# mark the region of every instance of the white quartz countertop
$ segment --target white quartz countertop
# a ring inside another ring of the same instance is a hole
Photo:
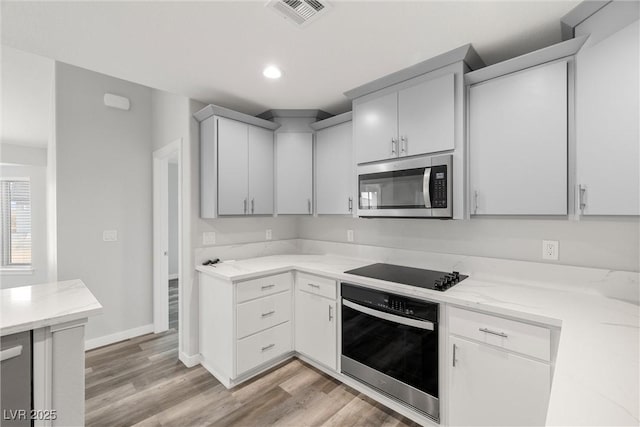
[[[198,271],[219,278],[235,282],[291,270],[296,270],[428,299],[561,328],[546,425],[602,426],[640,425],[640,316],[639,307],[632,303],[610,298],[572,286],[546,286],[538,281],[528,284],[521,276],[511,282],[502,278],[491,280],[484,276],[480,280],[469,278],[445,292],[440,292],[346,274],[345,271],[370,264],[375,261],[328,255],[278,255],[237,261],[226,261],[215,266],[197,266]]]
[[[15,333],[44,327],[84,318],[92,315],[99,314],[102,310],[102,306],[81,280],[70,280],[36,285],[19,287],[0,290],[0,335],[4,336]]]

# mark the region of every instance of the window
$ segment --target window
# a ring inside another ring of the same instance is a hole
[[[0,184],[0,219],[2,230],[0,254],[1,267],[29,267],[31,263],[31,200],[30,181],[26,179],[1,179]]]

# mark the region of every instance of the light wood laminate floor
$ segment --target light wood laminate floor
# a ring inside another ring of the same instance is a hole
[[[203,425],[228,426],[415,426],[416,424],[297,359],[288,362],[244,384],[228,390],[201,366],[186,368],[177,358],[178,336],[174,329],[162,334],[150,334],[86,352],[86,426],[199,426]]]

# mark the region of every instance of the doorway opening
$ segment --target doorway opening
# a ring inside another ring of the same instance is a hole
[[[177,140],[166,146],[153,152],[153,260],[154,272],[153,277],[154,333],[160,333],[173,329],[180,337],[182,333],[182,314],[179,308],[183,293],[182,272],[182,172],[181,140]]]

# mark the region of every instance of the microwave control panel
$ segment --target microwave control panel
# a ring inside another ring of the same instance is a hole
[[[447,165],[442,165],[440,166],[433,166],[431,169],[431,178],[429,186],[431,201],[431,208],[447,208]]]

